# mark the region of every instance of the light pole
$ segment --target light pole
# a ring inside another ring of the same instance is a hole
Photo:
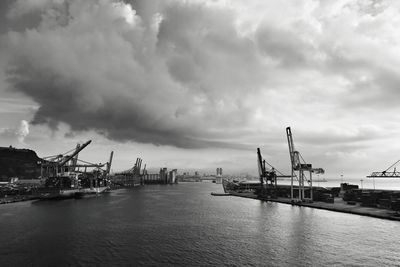
[[[363,191],[363,179],[359,180],[361,181],[361,188]]]
[[[341,183],[343,183],[343,174],[341,174]]]

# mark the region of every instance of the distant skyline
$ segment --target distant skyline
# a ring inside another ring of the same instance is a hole
[[[358,1],[286,0],[281,1],[199,0],[136,1],[98,0],[75,1],[69,0],[6,0],[0,2],[0,145],[34,149],[41,157],[62,153],[90,139],[94,141],[80,155],[89,162],[107,162],[111,150],[115,152],[112,170],[123,170],[131,167],[140,156],[149,168],[165,168],[211,170],[221,167],[225,174],[238,173],[257,174],[256,148],[260,147],[264,157],[281,172],[289,173],[290,165],[285,128],[291,126],[296,149],[300,151],[307,162],[326,170],[325,177],[364,177],[374,171],[382,171],[400,158],[400,79],[398,73],[400,65],[400,2],[385,0]]]

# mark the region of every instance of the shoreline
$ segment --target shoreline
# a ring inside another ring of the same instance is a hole
[[[230,192],[231,196],[254,199],[263,201],[267,201],[285,204],[289,204],[295,206],[313,208],[331,211],[335,212],[339,212],[357,215],[363,216],[367,216],[387,220],[400,221],[400,214],[397,216],[395,216],[396,212],[390,210],[378,208],[360,206],[359,204],[353,205],[348,204],[344,201],[338,198],[334,198],[334,203],[316,202],[309,203],[305,202],[292,202],[290,198],[278,198],[274,199],[258,197],[252,193],[246,193]]]
[[[5,204],[7,204],[21,202],[27,201],[34,200],[38,199],[38,197],[33,195],[24,195],[26,196],[9,197],[4,197],[0,198],[0,205]]]

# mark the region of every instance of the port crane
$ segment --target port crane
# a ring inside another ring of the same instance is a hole
[[[76,148],[59,155],[47,157],[44,158],[44,162],[42,162],[42,177],[45,178],[51,176],[55,176],[64,175],[64,173],[69,172],[86,173],[88,168],[94,168],[94,172],[96,172],[103,176],[108,176],[110,172],[113,155],[113,151],[111,152],[109,161],[103,164],[99,163],[97,164],[78,159],[78,156],[81,151],[91,143],[91,139],[83,144],[77,144]],[[79,171],[82,167],[85,171]],[[106,169],[102,168],[106,167]]]
[[[289,149],[290,158],[291,162],[291,199],[294,200],[294,189],[293,185],[295,176],[297,179],[299,184],[298,188],[299,200],[302,201],[306,200],[305,193],[305,181],[309,182],[310,196],[310,200],[314,199],[313,198],[312,185],[312,173],[321,174],[325,172],[323,168],[313,168],[311,164],[307,164],[304,160],[300,153],[295,149],[294,144],[291,128],[287,126],[286,131]],[[309,179],[306,178],[306,172],[309,176]]]
[[[135,163],[133,167],[127,170],[119,172],[114,174],[111,180],[112,183],[121,186],[128,186],[133,185],[137,182],[143,184],[143,178],[146,166],[143,170],[143,176],[140,172],[141,170],[142,160],[141,158],[137,158]]]
[[[47,157],[43,158],[44,160],[41,165],[41,176],[43,177],[56,176],[60,174],[64,174],[66,172],[74,171],[77,164],[78,156],[79,152],[83,150],[87,146],[91,143],[91,139],[82,145],[78,144],[75,149],[68,151],[63,154],[52,156]],[[67,166],[68,161],[71,163]],[[70,152],[72,154],[66,154]]]
[[[378,171],[373,172],[369,175],[365,177],[369,178],[400,178],[400,171],[398,171],[397,172],[396,167],[400,162],[400,160],[398,160],[390,166],[385,170],[380,172]]]
[[[94,168],[93,171],[93,172],[97,172],[101,174],[103,176],[109,176],[110,173],[113,156],[113,151],[111,151],[109,161],[105,163],[93,163],[78,159],[75,161],[77,162],[76,165],[71,166],[75,169],[75,172],[81,172],[85,173],[87,172],[87,168]],[[84,169],[84,171],[80,171],[80,167]]]
[[[134,166],[131,168],[127,170],[117,173],[115,174],[118,175],[139,176],[140,176],[140,172],[142,163],[142,159],[141,158],[137,158]]]
[[[261,153],[260,148],[257,148],[257,158],[258,166],[260,181],[261,188],[264,188],[264,182],[267,188],[274,187],[276,187],[277,183],[277,177],[276,172],[274,168],[272,168],[268,170],[266,168],[266,164],[267,164],[266,160],[263,160]]]
[[[292,176],[284,175],[264,159],[263,158],[261,154],[260,148],[257,148],[257,160],[259,173],[260,183],[262,194],[265,193],[272,197],[276,197],[277,179],[280,178],[287,178]],[[268,166],[271,168],[267,169],[267,167]],[[277,175],[277,171],[278,173],[280,175]],[[265,182],[265,187],[264,185]]]

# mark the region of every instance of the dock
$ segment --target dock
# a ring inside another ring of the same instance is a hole
[[[333,203],[329,203],[316,201],[312,202],[299,202],[293,201],[289,198],[271,198],[259,197],[252,192],[230,192],[230,195],[233,196],[245,198],[256,199],[263,201],[278,202],[276,203],[288,204],[301,207],[306,207],[326,210],[330,211],[346,213],[377,218],[398,221],[400,221],[400,214],[392,210],[370,207],[366,207],[362,206],[358,203],[354,203],[353,205],[346,204],[348,203],[339,198],[335,198]]]
[[[229,196],[232,194],[228,193],[218,193],[212,192],[211,195],[214,196]]]

